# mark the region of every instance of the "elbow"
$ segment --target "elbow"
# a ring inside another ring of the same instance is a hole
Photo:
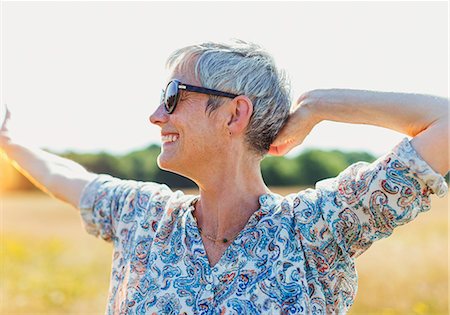
[[[449,116],[448,105],[444,106],[446,107],[442,107],[438,114],[436,114],[431,118],[429,122],[420,124],[420,125],[415,124],[411,124],[406,127],[405,134],[409,136],[414,137],[418,135],[427,130],[434,129],[439,129],[443,131],[448,134],[449,128]]]

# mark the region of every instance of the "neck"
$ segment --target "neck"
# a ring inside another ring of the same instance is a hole
[[[203,178],[204,179],[195,181],[199,187],[200,198],[196,205],[195,215],[198,226],[202,229],[203,233],[217,239],[232,238],[243,229],[248,220],[254,212],[260,208],[259,197],[263,194],[270,193],[263,180],[260,172],[259,163],[254,164],[246,169],[232,169],[222,166]],[[232,165],[236,166],[235,160]]]

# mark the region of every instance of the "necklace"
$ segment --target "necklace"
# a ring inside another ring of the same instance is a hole
[[[241,232],[239,232],[234,236],[230,239],[225,238],[221,239],[216,239],[204,233],[201,227],[198,226],[198,222],[196,217],[194,216],[193,216],[199,230],[200,234],[204,236],[215,243],[220,241],[225,244],[226,243],[227,243],[231,240],[235,239],[239,234]],[[196,209],[195,210],[195,205],[199,199],[197,198],[193,200],[191,204],[192,210],[193,213]]]

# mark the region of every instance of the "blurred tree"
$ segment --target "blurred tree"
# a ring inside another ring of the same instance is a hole
[[[282,157],[266,156],[263,160],[261,164],[261,168],[263,177],[266,184],[270,186],[289,186],[298,185],[300,173],[301,168],[295,160]]]
[[[290,186],[305,185],[311,186],[322,179],[336,176],[349,165],[359,161],[371,162],[375,159],[372,155],[365,152],[343,152],[338,150],[328,151],[314,149],[305,151],[293,158],[266,156],[261,163],[263,178],[268,186]],[[195,183],[180,175],[162,170],[157,166],[157,158],[160,152],[160,146],[154,144],[143,149],[134,151],[122,156],[115,156],[106,152],[94,153],[85,153],[67,152],[59,155],[78,162],[88,170],[95,173],[109,174],[116,177],[126,179],[133,179],[141,181],[151,181],[166,184],[172,188],[196,187]],[[0,161],[2,186],[6,190],[19,190],[34,187],[5,161]]]

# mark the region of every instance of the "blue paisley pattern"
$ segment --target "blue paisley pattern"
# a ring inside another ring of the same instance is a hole
[[[357,276],[354,260],[371,246],[373,242],[391,235],[395,228],[412,220],[420,213],[430,210],[430,194],[435,193],[440,197],[447,195],[448,187],[442,176],[431,169],[412,147],[405,137],[394,149],[372,163],[360,162],[351,165],[335,177],[318,182],[315,187],[286,196],[267,194],[259,196],[260,208],[251,216],[246,225],[215,266],[210,266],[192,211],[193,201],[199,196],[185,195],[180,191],[173,192],[166,185],[117,179],[107,175],[100,175],[85,187],[80,203],[82,220],[87,232],[113,243],[114,247],[107,314],[343,314],[352,306],[357,290]]]

